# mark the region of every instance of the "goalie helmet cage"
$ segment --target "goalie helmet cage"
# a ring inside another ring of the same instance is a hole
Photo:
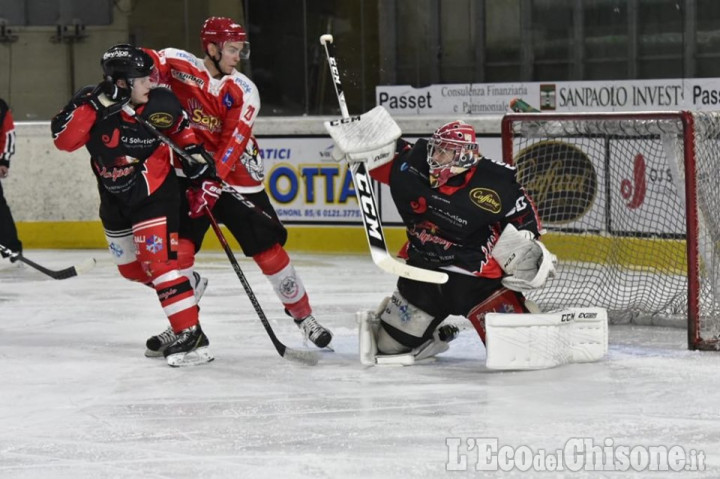
[[[558,257],[557,275],[543,288],[526,295],[545,311],[570,306],[599,306],[607,308],[611,322],[687,326],[689,349],[720,350],[719,260],[720,230],[720,113],[696,112],[634,112],[630,113],[533,113],[504,115],[502,122],[503,161],[516,165],[518,179],[532,197],[547,233],[542,239]]]

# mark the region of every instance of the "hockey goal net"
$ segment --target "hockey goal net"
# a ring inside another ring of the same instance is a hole
[[[533,198],[547,233],[542,239],[559,258],[556,276],[544,288],[527,295],[544,310],[573,306],[599,306],[607,308],[612,322],[687,326],[690,349],[720,349],[720,263],[720,114],[713,113],[660,112],[656,113],[559,114],[534,113],[505,115],[502,122],[503,160],[516,165],[518,178]]]

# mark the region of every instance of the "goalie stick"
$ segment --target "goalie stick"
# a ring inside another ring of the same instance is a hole
[[[96,262],[94,258],[90,258],[79,264],[60,270],[52,270],[44,267],[24,257],[20,252],[16,252],[0,244],[0,252],[7,255],[11,262],[20,261],[54,279],[59,280],[67,279],[88,271],[94,266]]]
[[[209,208],[205,205],[205,213],[208,217],[212,227],[242,285],[265,329],[280,356],[286,359],[310,365],[316,365],[318,362],[318,355],[312,351],[302,351],[289,348],[284,345],[276,336],[270,324],[240,266],[217,222]]]
[[[373,262],[381,269],[394,275],[425,282],[441,284],[447,282],[449,276],[445,273],[411,266],[395,259],[389,254],[378,211],[371,179],[364,162],[350,162],[349,167],[351,172],[367,238]],[[359,117],[350,117],[345,99],[336,58],[331,52],[334,48],[332,35],[326,34],[320,36],[320,42],[324,47],[330,72],[334,83],[335,91],[342,115],[342,121],[358,121]]]

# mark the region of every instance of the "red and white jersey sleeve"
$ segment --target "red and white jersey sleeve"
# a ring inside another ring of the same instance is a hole
[[[158,83],[170,87],[189,114],[190,123],[198,138],[215,159],[218,175],[228,183],[242,192],[249,193],[261,191],[264,187],[262,181],[253,177],[239,160],[243,154],[252,135],[252,128],[260,108],[260,97],[256,86],[248,77],[237,71],[218,79],[212,78],[202,60],[183,50],[168,48],[160,51],[146,50],[154,59],[158,70]]]

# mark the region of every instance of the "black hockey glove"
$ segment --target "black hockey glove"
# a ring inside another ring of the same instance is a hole
[[[97,112],[99,119],[104,119],[121,111],[123,106],[130,100],[131,91],[128,89],[120,87],[110,80],[105,80],[97,85],[91,94],[88,101]]]
[[[193,160],[193,162],[181,157],[182,167],[184,174],[191,180],[195,180],[216,179],[216,171],[213,157],[203,148],[202,143],[185,147],[184,150]]]

